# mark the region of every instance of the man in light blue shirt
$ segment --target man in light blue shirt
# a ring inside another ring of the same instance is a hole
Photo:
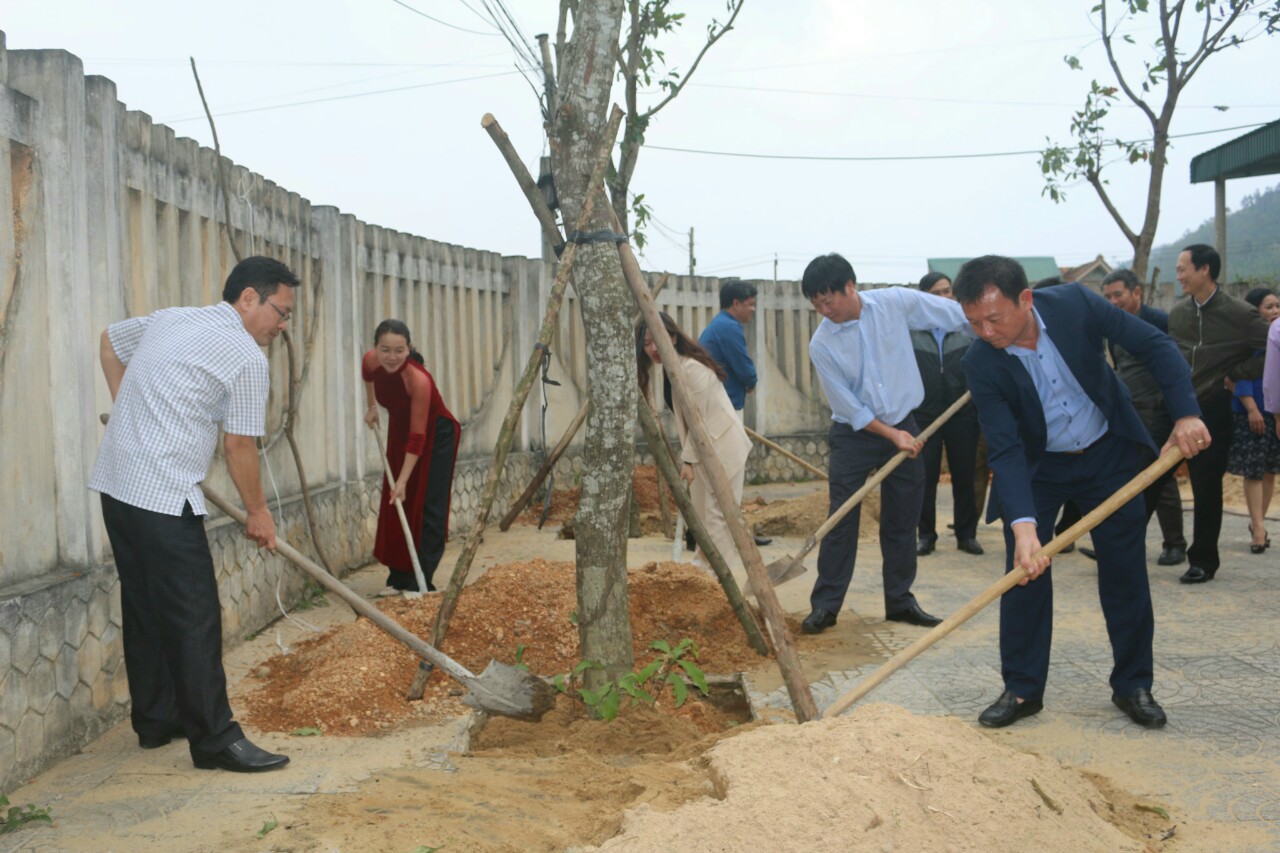
[[[916,365],[910,331],[940,328],[946,331],[970,330],[959,305],[909,288],[888,288],[860,294],[852,265],[835,253],[815,258],[803,272],[802,291],[823,319],[810,341],[810,355],[833,413],[830,431],[829,512],[833,513],[866,482],[867,476],[904,450],[910,456],[881,483],[880,537],[886,619],[929,628],[942,621],[922,610],[911,591],[916,573],[916,530],[922,505],[924,480],[917,426],[911,414],[923,401],[924,388]],[[834,625],[853,574],[858,542],[860,507],[856,507],[827,534],[819,548],[818,577],[811,595],[812,612],[801,625],[804,633],[816,634]]]

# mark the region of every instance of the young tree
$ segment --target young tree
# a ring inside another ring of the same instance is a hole
[[[615,242],[589,242],[580,247],[571,280],[582,307],[587,343],[589,409],[580,504],[575,524],[579,637],[583,658],[604,665],[586,672],[589,684],[618,678],[633,667],[626,575],[627,540],[637,389],[631,317],[635,309],[624,281]],[[626,87],[627,127],[617,166],[609,181],[618,220],[626,230],[628,189],[648,121],[678,95],[689,76],[672,71],[658,81],[665,94],[656,105],[642,111],[638,106],[637,85],[651,83],[663,56],[651,43],[659,35],[674,30],[683,16],[668,12],[668,0],[561,0],[554,69],[544,40],[542,60],[547,79],[545,109],[556,195],[564,223],[575,222],[590,192],[598,192],[588,230],[612,232],[610,201],[600,187],[587,187],[592,160],[600,145],[617,68]],[[705,51],[727,31],[744,0],[731,0],[729,23],[709,26],[708,40],[689,71],[695,69]],[[624,14],[631,20],[627,40],[619,45]]]
[[[1044,191],[1055,203],[1065,200],[1064,185],[1083,179],[1089,183],[1134,250],[1133,271],[1144,279],[1159,220],[1162,184],[1167,161],[1170,128],[1180,95],[1210,56],[1280,29],[1280,0],[1155,0],[1102,0],[1091,11],[1097,15],[1097,24],[1114,83],[1093,80],[1082,109],[1073,114],[1071,129],[1074,145],[1050,145],[1041,153],[1040,164],[1046,183]],[[1140,226],[1135,230],[1107,190],[1108,181],[1101,176],[1110,156],[1148,167],[1148,188]],[[1151,136],[1138,142],[1105,137],[1105,119],[1122,96],[1140,110],[1150,124]],[[1160,34],[1152,43],[1152,53],[1141,61],[1141,72],[1134,65],[1124,66],[1118,43],[1135,44],[1131,35],[1117,36],[1121,24],[1154,14]],[[1074,70],[1083,67],[1076,56],[1063,58]]]

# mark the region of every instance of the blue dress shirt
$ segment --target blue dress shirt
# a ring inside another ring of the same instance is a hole
[[[748,353],[743,325],[723,309],[713,318],[699,338],[699,343],[726,372],[725,389],[735,410],[743,409],[747,392],[757,385],[757,376],[754,364]]]

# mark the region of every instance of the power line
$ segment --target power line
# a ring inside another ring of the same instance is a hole
[[[508,70],[497,73],[438,81],[393,88],[348,94],[267,106],[220,112],[215,117],[230,116],[307,105],[406,91],[464,82],[507,76],[518,72]],[[163,120],[159,123],[172,124],[196,120],[205,120],[205,115]]]
[[[434,22],[455,30],[467,33],[490,37],[496,36],[500,34],[495,32],[487,32],[477,31],[458,26],[434,17],[411,6],[401,0],[392,0],[392,2],[414,13]]]
[[[766,154],[672,147],[646,144],[645,149],[652,150],[703,155],[758,159],[808,161],[864,162],[928,161],[995,158],[1041,154],[1044,149],[1036,149],[1015,151],[956,154],[866,156]],[[1216,134],[1246,129],[1253,129],[1264,126],[1266,121],[1244,125],[1178,134],[1170,134],[1169,139],[1175,139]],[[1139,144],[1146,140],[1134,140],[1125,144]],[[1105,148],[1117,143],[1104,143]]]

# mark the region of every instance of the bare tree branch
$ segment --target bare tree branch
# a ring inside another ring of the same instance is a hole
[[[664,99],[643,114],[643,118],[648,120],[679,94],[692,77],[706,53],[711,47],[733,28],[734,23],[746,0],[734,0],[732,14],[726,23],[719,29],[710,33],[708,39],[679,83],[673,85]]]
[[[211,129],[215,148],[216,163],[219,185],[222,192],[224,209],[224,226],[230,248],[238,264],[242,258],[233,236],[229,197],[223,165],[223,160],[220,150],[220,144],[215,123],[205,97],[194,58],[189,56],[192,71],[200,98]]]
[[[1131,88],[1122,71],[1116,58],[1112,41],[1113,31],[1108,29],[1107,22],[1107,4],[1105,0],[1100,5],[1101,25],[1101,35],[1107,58],[1114,74],[1122,90],[1129,99],[1144,112],[1150,122],[1154,126],[1157,120],[1155,113],[1143,99]]]

